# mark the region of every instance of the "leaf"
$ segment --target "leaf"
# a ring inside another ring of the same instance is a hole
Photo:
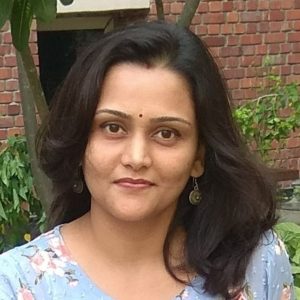
[[[292,266],[292,273],[295,274],[300,274],[300,267],[298,266]]]
[[[27,194],[26,196],[27,188],[26,186],[21,186],[19,189],[19,196],[23,198],[25,200],[27,200]]]
[[[19,204],[20,200],[19,202],[19,197],[17,193],[16,189],[13,189],[13,207],[14,211],[18,206],[19,208]]]
[[[4,26],[5,22],[10,18],[11,10],[12,10],[13,0],[1,0],[0,5],[0,29]]]
[[[30,29],[33,15],[32,6],[29,0],[14,0],[11,17],[10,22],[11,20],[11,31],[12,35],[13,43],[17,50],[21,51],[27,46],[29,38],[30,33]]]
[[[294,288],[295,290],[296,299],[300,299],[300,288],[295,286]]]
[[[45,22],[49,22],[56,18],[57,6],[57,1],[55,0],[30,0],[33,9],[33,13],[39,21]]]
[[[1,218],[6,220],[7,221],[8,220],[3,207],[1,201],[0,202],[0,216]]]
[[[7,188],[9,184],[9,182],[7,176],[6,169],[4,167],[4,163],[2,166],[2,170],[1,174],[0,179]]]
[[[281,232],[279,233],[284,232],[286,233],[287,232],[300,233],[300,226],[294,223],[290,222],[282,222],[284,223],[280,223],[276,225],[276,231],[278,230]]]
[[[298,242],[295,249],[296,249],[296,251],[294,257],[292,259],[293,262],[299,266],[300,266],[300,238],[298,238]]]

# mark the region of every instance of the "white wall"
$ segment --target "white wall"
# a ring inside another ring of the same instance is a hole
[[[150,0],[75,0],[71,5],[65,6],[58,1],[57,12],[60,13],[73,13],[86,12],[111,11],[115,10],[134,9],[146,9],[150,7]]]

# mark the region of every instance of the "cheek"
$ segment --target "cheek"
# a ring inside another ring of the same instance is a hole
[[[84,176],[87,183],[95,181],[97,177],[98,178],[101,177],[103,173],[105,173],[106,166],[110,164],[105,162],[105,156],[101,151],[97,151],[98,147],[94,147],[91,145],[89,145],[86,150],[83,161],[82,166]]]
[[[95,158],[92,150],[91,145],[88,145],[85,152],[82,164],[82,166],[84,173],[89,173],[93,168],[94,170],[93,163]]]
[[[104,170],[112,166],[114,160],[116,160],[118,155],[117,153],[117,149],[113,147],[105,147],[105,143],[97,142],[99,141],[92,140],[88,145],[85,152],[83,161],[83,165],[86,165],[86,168],[97,170]]]
[[[188,151],[178,154],[174,155],[170,154],[163,159],[161,159],[159,164],[160,168],[160,173],[163,174],[163,178],[166,183],[171,184],[177,184],[184,183],[189,179],[190,175],[194,161],[190,158],[192,154]]]
[[[93,198],[98,196],[100,190],[105,190],[107,189],[106,185],[107,183],[106,179],[107,179],[109,173],[112,173],[106,168],[110,165],[109,164],[105,164],[99,157],[98,155],[94,155],[91,151],[86,151],[86,152],[82,165],[83,175],[88,189]]]

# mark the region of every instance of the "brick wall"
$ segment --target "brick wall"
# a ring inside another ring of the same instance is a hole
[[[258,77],[262,76],[265,70],[262,66],[263,58],[270,54],[279,73],[283,75],[287,82],[294,81],[300,81],[300,0],[249,0],[215,1],[202,0],[194,17],[191,28],[197,34],[210,46],[213,55],[217,58],[227,80],[228,85],[232,92],[232,96],[235,101],[242,101],[248,99],[253,99],[256,95],[254,87],[259,83]],[[185,1],[165,1],[164,7],[167,19],[175,21],[182,10]],[[154,19],[155,6],[152,0],[150,15]]]
[[[274,71],[282,75],[284,82],[296,81],[300,84],[300,0],[248,0],[216,1],[202,0],[193,19],[191,29],[206,42],[221,68],[228,84],[235,104],[255,98],[266,68],[262,66],[264,58],[269,54],[274,66]],[[279,166],[300,170],[300,129],[287,140],[286,147],[279,154],[275,151],[270,155],[276,158]],[[183,8],[185,1],[164,0],[164,8],[167,20],[176,21]],[[150,18],[155,18],[156,10],[153,0],[150,11]]]
[[[223,71],[235,103],[239,103],[256,97],[256,88],[260,82],[265,70],[262,64],[264,57],[271,55],[276,71],[281,74],[286,82],[296,81],[300,83],[300,0],[248,0],[214,1],[202,0],[192,23],[191,29],[202,38],[210,47],[213,54],[218,60],[219,64]],[[8,25],[0,33],[0,140],[5,139],[9,136],[23,131],[23,122],[21,112],[17,78],[16,62]],[[286,148],[281,153],[279,158],[283,160],[283,166],[300,170],[300,132],[296,132],[288,139]],[[165,15],[168,20],[175,21],[181,12],[185,1],[181,0],[164,0]],[[33,53],[37,55],[36,36],[34,32],[31,37],[31,48]],[[154,0],[152,0],[149,16],[150,20],[155,18],[155,9]]]
[[[9,25],[7,22],[4,27],[0,31],[0,141],[16,134],[24,134],[22,111],[20,101],[20,95],[18,81],[18,71],[16,65],[16,60],[15,51],[12,43]],[[37,48],[36,39],[36,31],[32,31],[30,38],[30,48],[33,54],[37,66],[38,64]],[[35,28],[35,23],[33,23],[33,28]]]

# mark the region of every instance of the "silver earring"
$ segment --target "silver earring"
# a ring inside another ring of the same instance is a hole
[[[193,190],[190,192],[189,197],[189,202],[193,205],[198,205],[200,202],[202,198],[201,192],[200,192],[196,178],[193,177]]]

